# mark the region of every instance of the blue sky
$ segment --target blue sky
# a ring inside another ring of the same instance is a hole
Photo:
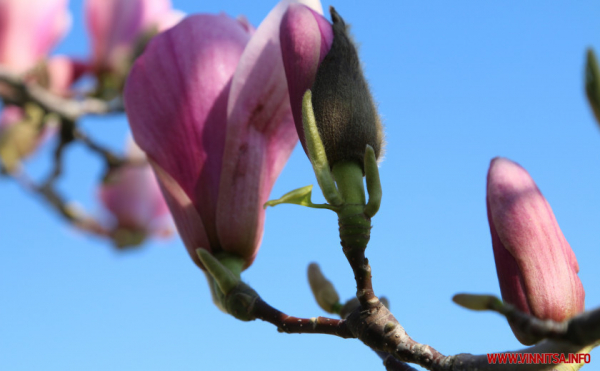
[[[599,264],[600,254],[600,134],[582,90],[585,49],[594,45],[600,52],[600,4],[595,0],[506,2],[440,1],[348,1],[322,4],[333,5],[352,27],[370,84],[386,126],[387,154],[380,168],[384,194],[381,210],[375,219],[367,255],[371,263],[376,293],[390,298],[392,312],[415,340],[431,345],[444,354],[479,353],[521,349],[504,320],[496,314],[467,312],[450,302],[456,292],[499,293],[485,209],[485,181],[489,161],[496,156],[510,157],[528,170],[551,205],[563,231],[578,258],[588,309],[600,306]],[[263,322],[241,323],[213,307],[203,273],[191,262],[180,240],[153,241],[134,251],[121,253],[103,241],[74,232],[34,197],[19,189],[13,182],[0,179],[0,369],[13,371],[36,370],[314,370],[382,368],[376,355],[359,342],[320,335],[285,335]],[[269,303],[294,316],[309,317],[324,315],[312,298],[306,278],[306,265],[316,260],[346,300],[355,292],[352,274],[339,245],[336,215],[327,211],[284,205],[267,210],[265,235],[258,258],[243,276]],[[90,211],[99,212],[95,189],[103,168],[97,158],[79,146],[67,152],[67,173],[59,188]],[[276,1],[233,1],[208,2],[173,0],[174,7],[190,13],[223,11],[234,16],[244,14],[256,27]],[[273,190],[272,199],[304,185],[317,183],[302,149],[297,147]],[[84,119],[83,128],[107,145],[120,150],[128,129],[124,116]],[[75,27],[57,50],[61,53],[86,57],[89,47],[82,17],[82,1],[71,0]],[[44,175],[48,164],[48,147],[27,164],[33,174]]]

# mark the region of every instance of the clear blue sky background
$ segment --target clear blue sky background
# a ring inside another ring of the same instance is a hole
[[[414,339],[431,345],[445,354],[494,352],[521,348],[503,319],[496,314],[468,312],[450,302],[456,292],[499,293],[485,209],[485,182],[489,160],[498,155],[517,161],[529,171],[552,206],[563,231],[578,257],[588,308],[600,307],[600,133],[582,92],[585,48],[594,46],[600,51],[600,4],[595,0],[565,1],[369,1],[346,1],[333,4],[352,26],[373,91],[386,125],[387,151],[380,170],[384,189],[382,209],[376,217],[368,251],[376,293],[389,297],[392,311]],[[359,342],[322,335],[285,335],[263,322],[242,323],[218,311],[211,302],[204,276],[192,263],[178,238],[148,243],[141,249],[122,254],[103,241],[74,232],[46,207],[10,181],[0,179],[0,369],[13,371],[48,370],[304,370],[359,369],[384,370],[375,354]],[[268,210],[265,237],[257,260],[243,276],[269,303],[293,315],[307,317],[324,315],[312,298],[305,275],[307,264],[317,260],[344,298],[350,298],[355,290],[352,275],[339,246],[336,215],[327,211],[285,205]],[[67,175],[59,187],[90,211],[100,211],[95,196],[102,163],[84,148],[74,147],[67,153]],[[174,0],[174,6],[188,13],[225,11],[233,16],[243,14],[256,26],[275,4],[273,0],[211,2]],[[304,153],[297,147],[272,192],[274,199],[292,189],[316,182]],[[112,148],[121,149],[128,128],[124,116],[84,120],[84,128]],[[75,27],[56,52],[86,57],[89,43],[82,19],[82,1],[71,0]],[[44,174],[48,165],[48,148],[27,164],[33,174]],[[591,362],[600,364],[600,353],[594,351]]]

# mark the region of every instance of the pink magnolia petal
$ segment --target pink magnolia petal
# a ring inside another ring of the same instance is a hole
[[[284,70],[279,43],[279,24],[284,13],[291,1],[283,0],[273,9],[257,29],[242,56],[232,82],[227,111],[227,135],[217,211],[217,227],[219,239],[223,249],[248,258],[248,266],[256,253],[261,242],[264,220],[264,210],[262,206],[266,201],[275,180],[297,141],[291,113]]]
[[[527,172],[516,163],[502,158],[497,158],[492,161],[488,175],[488,205],[495,255],[503,258],[496,262],[503,297],[521,310],[532,314],[540,318],[561,321],[582,311],[584,304],[584,289],[577,275],[578,266],[572,250],[561,231],[549,205]],[[518,268],[505,264],[511,257]]]
[[[128,49],[132,48],[136,38],[141,34],[143,28],[144,14],[144,6],[142,0],[130,0],[126,1],[118,0],[87,0],[85,10],[87,27],[91,37],[92,51],[92,59],[97,68],[106,68],[118,62],[115,59],[126,53]]]
[[[321,15],[323,14],[322,4],[321,4],[320,0],[294,0],[296,1],[292,1],[288,2],[288,4],[299,3],[297,4],[302,4],[308,7],[317,13]]]
[[[307,7],[300,4],[291,4],[284,16],[281,23],[280,32],[281,47],[290,97],[291,106],[298,135],[303,147],[306,153],[306,146],[304,138],[302,123],[302,99],[305,92],[313,86],[318,67],[330,49],[333,41],[333,32],[330,23],[318,13]]]
[[[176,229],[173,223],[174,223],[173,219],[170,213],[162,217],[155,220],[150,224],[149,229],[154,236],[158,238],[162,238],[165,239],[171,237],[176,233]],[[167,208],[168,211],[168,205]]]
[[[487,200],[487,210],[492,240],[494,257],[497,267],[502,267],[502,274],[498,276],[500,282],[500,286],[503,299],[507,302],[512,303],[520,303],[520,310],[526,313],[532,313],[528,303],[525,291],[525,285],[522,274],[516,261],[512,255],[503,245],[494,226],[492,219],[489,204]]]
[[[254,26],[250,23],[246,16],[242,15],[240,15],[236,18],[240,23],[246,30],[249,34],[250,35],[252,36],[256,30]]]
[[[45,57],[68,30],[71,24],[71,18],[68,8],[68,0],[0,0],[0,64],[7,66],[17,73],[25,72]]]
[[[226,110],[230,81],[249,37],[237,21],[225,15],[196,15],[187,18],[175,27],[155,37],[149,44],[144,53],[136,62],[129,76],[124,93],[127,114],[136,141],[152,160],[174,179],[197,207],[212,246],[220,246],[216,231],[216,211],[226,129]]]
[[[150,164],[148,162],[148,166],[143,166],[151,171],[147,172],[150,173],[148,181],[145,185],[152,200],[153,200],[152,207],[149,209],[152,216],[152,222],[158,219],[161,219],[158,224],[163,225],[165,221],[172,221],[170,217],[169,207],[164,200],[156,177],[154,173],[150,168]],[[135,163],[138,163],[148,161],[147,156],[135,142],[132,137],[129,136],[126,151],[126,155],[129,160]]]
[[[187,16],[184,12],[176,10],[172,10],[158,20],[158,28],[159,32],[162,32],[173,27],[184,19]]]
[[[201,268],[203,267],[196,253],[196,249],[201,248],[212,251],[211,245],[209,241],[200,216],[191,200],[175,179],[171,177],[168,173],[157,164],[152,161],[150,161],[162,190],[164,196],[176,224],[177,229],[192,260]]]
[[[143,8],[143,25],[149,25],[158,22],[162,18],[169,15],[171,11],[172,5],[170,0],[142,0]]]
[[[45,38],[38,39],[38,48],[40,54],[47,55],[54,47],[68,32],[71,28],[73,22],[71,13],[68,10],[68,0],[64,0],[56,3],[52,16],[53,21]],[[45,31],[40,30],[40,33]]]
[[[163,31],[177,24],[185,16],[182,12],[171,10],[171,0],[87,0],[86,9],[87,21],[93,48],[93,60],[97,69],[118,68],[120,64],[129,57],[141,36],[154,28]]]

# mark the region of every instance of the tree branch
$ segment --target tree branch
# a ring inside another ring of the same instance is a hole
[[[120,166],[126,162],[128,162],[125,159],[117,155],[110,150],[101,145],[77,128],[74,132],[74,137],[82,143],[92,151],[96,153],[103,158],[106,163],[108,167],[112,168]]]
[[[38,186],[28,178],[25,173],[21,172],[13,175],[13,177],[21,186],[21,187],[40,196],[67,221],[78,229],[103,237],[109,237],[109,232],[104,229],[97,221],[92,218],[85,215],[75,207],[67,203],[64,199],[54,188],[52,184],[45,184]]]
[[[27,82],[20,76],[11,72],[5,68],[0,66],[0,81],[12,89],[0,89],[0,95],[8,102],[20,105],[26,102],[34,102],[47,112],[53,112],[66,119],[73,121],[84,115],[101,115],[123,111],[123,105],[120,99],[116,99],[108,102],[100,99],[92,98],[86,98],[78,100],[65,98],[56,95],[35,82]]]
[[[324,317],[314,317],[309,319],[290,316],[271,306],[260,298],[257,298],[252,310],[255,317],[275,325],[279,332],[303,334],[301,333],[324,334],[333,335],[345,338],[354,338],[348,329],[344,320],[333,319]]]
[[[476,371],[499,370],[522,370],[531,371],[552,370],[555,365],[549,364],[510,365],[490,364],[486,355],[461,354],[453,356],[445,356],[428,345],[421,344],[411,339],[402,327],[384,305],[366,310],[358,307],[347,319],[348,326],[354,335],[365,344],[376,350],[390,353],[396,358],[401,361],[418,364],[429,370],[438,371]],[[525,353],[536,354],[564,354],[568,359],[568,354],[581,352],[584,347],[590,346],[600,341],[600,308],[595,310],[583,313],[562,324],[558,324],[551,321],[541,321],[525,314],[520,315],[524,321],[526,316],[530,322],[537,322],[538,331],[545,322],[547,331],[545,332],[551,339],[534,346],[515,352],[507,352],[503,354]]]

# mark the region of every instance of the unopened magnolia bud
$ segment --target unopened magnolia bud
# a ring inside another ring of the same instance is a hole
[[[488,216],[498,277],[503,300],[513,305],[520,311],[538,318],[562,322],[576,315],[584,310],[585,291],[578,275],[579,266],[574,253],[561,231],[550,206],[527,171],[516,163],[504,158],[496,158],[491,161],[487,182],[487,202]],[[523,331],[517,323],[510,323],[517,340],[526,345],[531,345],[540,340],[537,336]]]
[[[339,305],[339,296],[333,285],[322,273],[317,263],[311,263],[308,268],[308,277],[310,286],[314,296],[319,306],[328,313],[335,313],[335,306]]]
[[[381,303],[388,309],[390,309],[390,305],[389,300],[385,297],[381,297],[379,298]]]
[[[461,294],[456,294],[452,299],[455,303],[467,309],[478,311],[492,310],[495,308],[499,308],[502,306],[502,302],[494,296],[490,295]]]
[[[312,88],[312,100],[316,120],[330,166],[341,160],[356,161],[363,166],[365,149],[366,145],[372,146],[378,159],[382,150],[383,136],[382,125],[374,102],[369,90],[368,84],[364,77],[356,48],[349,36],[346,24],[332,6],[330,10],[333,23],[333,42],[330,50],[318,68],[316,78]]]

